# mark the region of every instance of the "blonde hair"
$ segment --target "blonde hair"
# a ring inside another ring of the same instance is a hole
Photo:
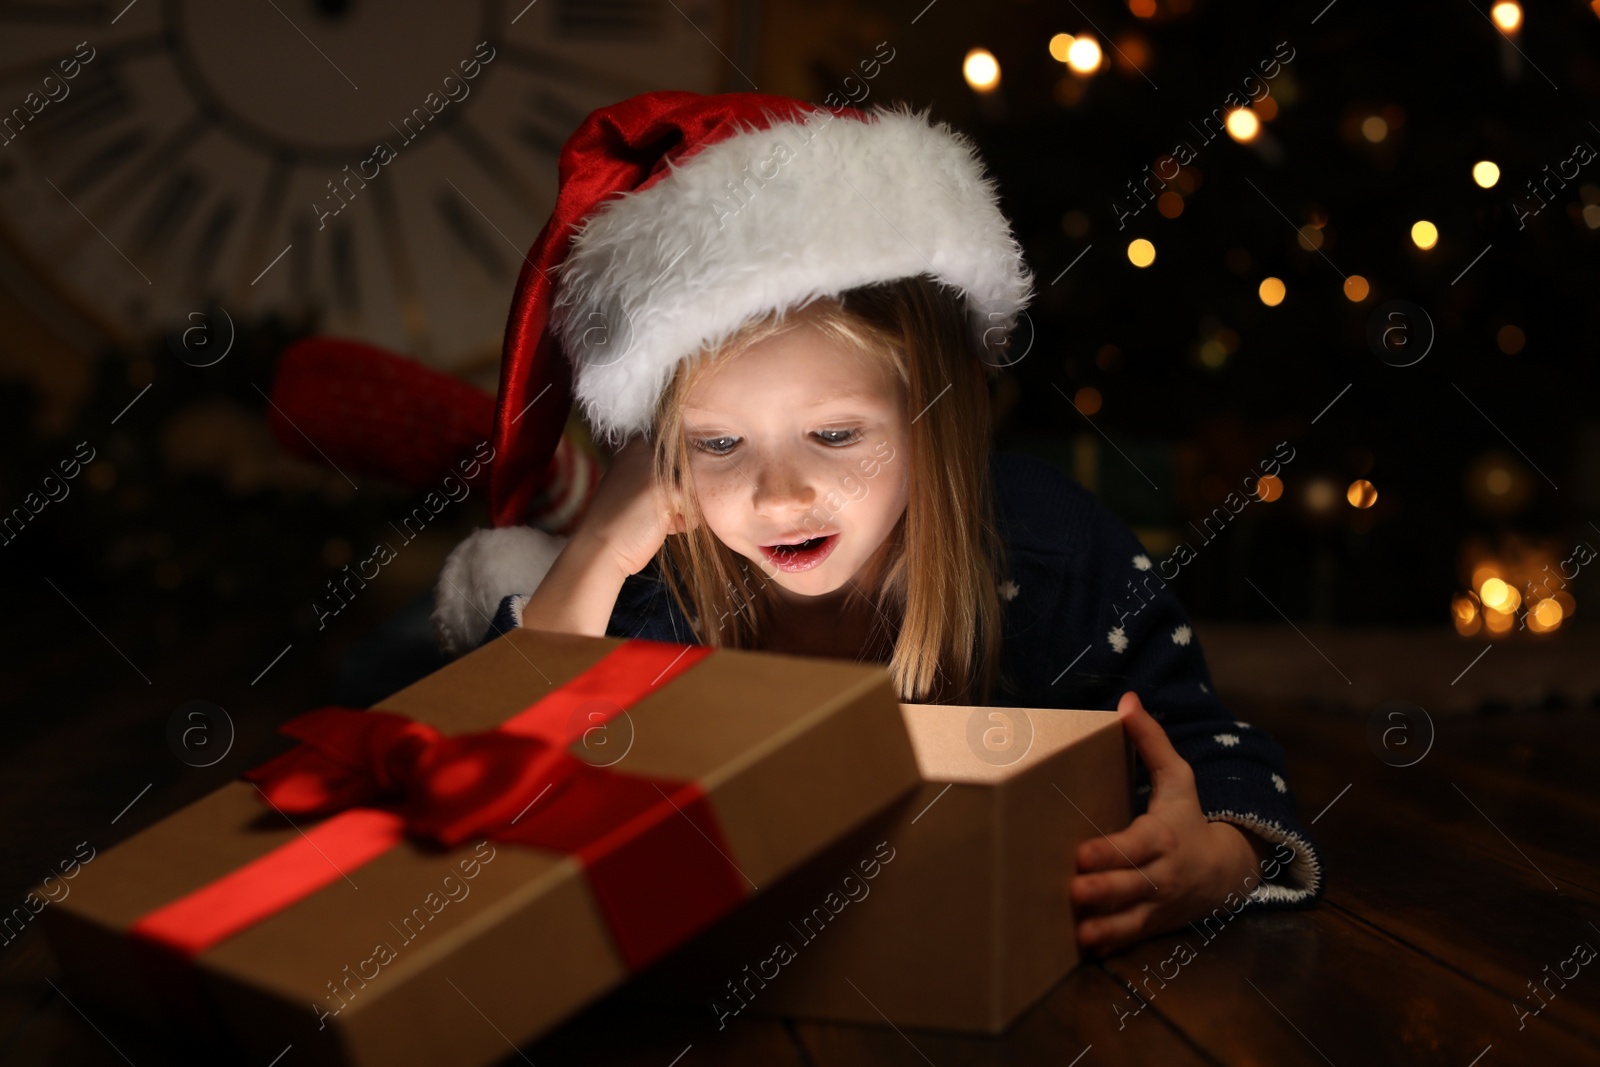
[[[886,664],[903,702],[988,705],[997,681],[1012,689],[1010,678],[1000,675],[1001,609],[995,581],[1005,572],[1004,547],[995,524],[989,466],[992,433],[985,370],[993,367],[974,353],[960,295],[925,274],[867,286],[751,320],[715,350],[703,350],[680,363],[656,407],[653,428],[656,480],[678,490],[689,532],[668,537],[655,559],[660,573],[702,645],[757,649],[778,602],[769,581],[714,536],[701,518],[693,486],[681,411],[694,384],[715,364],[736,357],[762,341],[806,324],[848,349],[889,366],[905,389],[910,456],[889,460],[909,463],[906,511],[845,601],[847,607],[870,603],[876,616],[868,649],[893,645]]]

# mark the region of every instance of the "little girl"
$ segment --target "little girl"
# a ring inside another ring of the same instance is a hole
[[[1032,280],[971,142],[906,110],[820,109],[778,96],[651,93],[593,113],[563,150],[561,199],[520,280],[503,365],[490,493],[497,526],[458,547],[441,575],[435,621],[447,648],[482,643],[517,626],[882,662],[905,702],[1117,710],[1137,752],[1138,817],[1125,829],[1082,844],[1070,889],[1082,946],[1102,954],[1228,908],[1306,906],[1322,895],[1321,857],[1296,818],[1280,748],[1261,730],[1233,718],[1213,692],[1197,637],[1136,537],[1078,484],[1040,459],[992,451],[987,382],[1012,355],[1008,334],[1031,294]],[[556,412],[575,395],[598,438],[621,445],[571,536],[562,540],[519,525],[564,419],[517,421],[553,388]]]

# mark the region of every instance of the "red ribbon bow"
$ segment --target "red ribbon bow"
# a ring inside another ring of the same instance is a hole
[[[304,743],[242,775],[258,785],[268,802],[287,815],[322,816],[357,806],[380,807],[392,802],[408,833],[450,848],[474,837],[504,838],[538,800],[549,804],[572,779],[579,763],[544,739],[495,730],[447,737],[431,726],[392,712],[326,707],[296,717],[280,727],[280,732]]]

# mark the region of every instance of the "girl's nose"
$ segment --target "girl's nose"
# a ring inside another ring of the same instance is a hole
[[[814,505],[817,495],[813,481],[802,463],[781,458],[763,460],[752,474],[754,485],[754,506],[757,513],[778,517],[799,512]]]

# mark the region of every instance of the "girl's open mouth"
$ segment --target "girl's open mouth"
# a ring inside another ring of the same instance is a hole
[[[837,545],[839,534],[831,534],[788,546],[763,546],[761,552],[777,568],[788,573],[798,573],[812,569],[824,561]]]

